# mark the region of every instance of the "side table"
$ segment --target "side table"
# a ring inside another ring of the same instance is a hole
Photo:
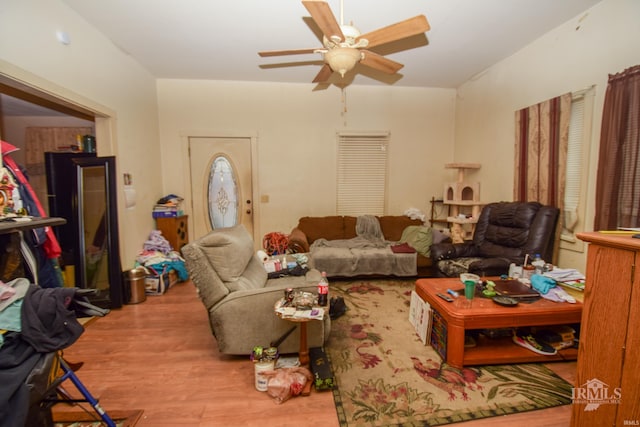
[[[303,366],[308,367],[310,362],[308,345],[307,342],[307,323],[313,320],[323,320],[326,313],[325,307],[313,307],[309,310],[299,310],[299,311],[292,307],[285,307],[292,309],[288,312],[283,310],[285,301],[284,299],[281,299],[276,302],[274,309],[277,316],[282,319],[299,324],[300,337],[299,338],[299,357],[300,365]],[[308,312],[310,313],[314,310],[322,310],[322,314],[314,317],[307,316],[300,314]]]
[[[299,339],[300,343],[299,350],[299,360],[301,366],[309,366],[310,361],[307,340],[307,323],[312,319],[296,318],[286,318],[286,320],[300,324],[299,325],[300,336]]]

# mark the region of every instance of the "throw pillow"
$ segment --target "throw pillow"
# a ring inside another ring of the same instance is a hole
[[[430,249],[432,242],[432,235],[431,228],[426,226],[407,226],[403,232],[400,241],[402,243],[407,243],[423,256],[428,257],[430,256]]]

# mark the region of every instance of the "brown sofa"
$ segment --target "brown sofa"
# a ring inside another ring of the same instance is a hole
[[[294,252],[306,253],[310,251],[310,247],[317,239],[336,240],[352,239],[356,237],[356,230],[357,216],[336,216],[310,217],[301,217],[298,224],[289,234],[289,248]],[[406,228],[410,226],[424,226],[424,222],[402,215],[400,216],[377,216],[385,240],[393,242],[399,242]],[[427,277],[433,275],[431,258],[418,253],[416,260],[417,276]]]

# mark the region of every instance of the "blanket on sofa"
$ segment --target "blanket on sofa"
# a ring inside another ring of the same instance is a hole
[[[341,239],[329,240],[322,238],[315,240],[310,247],[310,249],[322,247],[347,248],[361,249],[370,248],[386,248],[391,242],[385,241],[378,219],[372,215],[363,215],[356,218],[356,237],[349,239]]]
[[[371,215],[358,216],[356,223],[356,238],[329,240],[322,238],[316,240],[310,247],[311,256],[315,268],[321,271],[326,271],[329,276],[336,276],[351,277],[370,274],[405,276],[412,276],[417,274],[416,259],[416,253],[394,253],[391,249],[393,242],[385,241],[378,219]]]
[[[384,248],[373,248],[359,249],[351,248],[321,247],[311,251],[311,256],[314,268],[321,271],[325,271],[329,277],[353,277],[365,275],[377,275],[407,277],[415,276],[417,272],[417,253],[393,253],[389,246]]]

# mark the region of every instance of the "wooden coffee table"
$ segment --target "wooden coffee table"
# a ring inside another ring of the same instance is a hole
[[[579,302],[574,304],[554,302],[543,298],[531,303],[521,303],[513,307],[505,307],[494,303],[491,299],[477,296],[473,299],[471,308],[459,308],[455,302],[450,303],[436,296],[437,292],[446,294],[447,289],[462,290],[463,285],[458,278],[430,278],[416,280],[416,292],[422,299],[430,304],[432,309],[437,311],[446,324],[446,361],[449,365],[459,368],[470,365],[557,361],[577,359],[577,349],[570,348],[559,351],[554,355],[541,355],[513,343],[510,337],[498,338],[487,338],[480,334],[476,347],[464,348],[465,330],[506,328],[515,327],[569,324],[580,323],[583,304]],[[463,291],[460,298],[464,298]]]

